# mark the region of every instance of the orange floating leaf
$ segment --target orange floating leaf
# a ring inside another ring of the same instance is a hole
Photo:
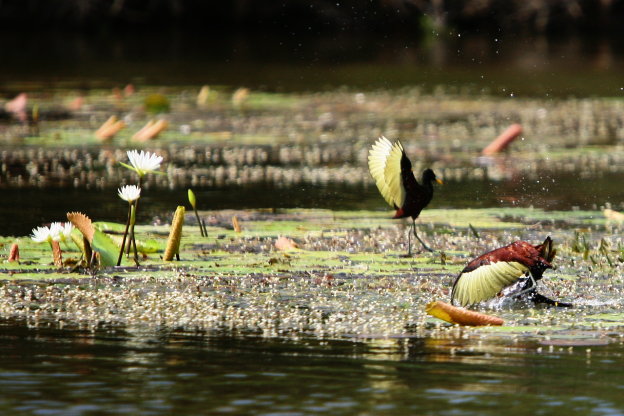
[[[233,228],[236,233],[240,233],[241,231],[241,227],[237,217],[235,216],[232,217],[232,222]]]
[[[70,222],[83,234],[90,244],[93,242],[94,235],[95,231],[93,224],[90,218],[84,214],[79,212],[71,212],[67,213],[67,217]]]
[[[426,312],[430,315],[450,323],[468,326],[485,326],[489,325],[498,326],[503,325],[504,321],[500,318],[472,311],[460,307],[456,307],[444,302],[438,301],[428,303],[426,307]]]
[[[179,259],[179,251],[182,234],[182,230],[184,222],[185,210],[185,206],[178,206],[174,214],[172,221],[171,228],[163,258],[164,261],[172,261],[175,254]]]
[[[603,212],[606,218],[609,220],[620,222],[624,222],[624,214],[614,210],[606,208]]]
[[[239,88],[233,93],[232,98],[232,102],[235,107],[242,107],[247,101],[250,94],[250,90],[247,88],[242,87],[240,88]]]
[[[112,139],[119,131],[125,127],[125,122],[118,120],[116,116],[111,116],[95,133],[95,135],[98,139],[103,141]]]
[[[19,248],[17,243],[13,243],[10,249],[10,253],[8,258],[8,262],[19,262]]]
[[[210,87],[206,85],[204,85],[200,90],[200,91],[197,96],[196,101],[197,105],[201,107],[206,105],[211,94]]]
[[[131,138],[136,141],[143,142],[154,139],[163,131],[168,127],[168,122],[162,119],[157,121],[151,120],[142,128],[136,133]]]
[[[499,152],[503,150],[507,147],[521,134],[523,130],[521,124],[512,124],[492,142],[482,150],[482,154],[486,156],[492,155]]]
[[[276,249],[283,251],[287,251],[296,250],[298,249],[298,245],[293,240],[289,238],[284,236],[281,236],[276,240],[275,245]]]
[[[62,256],[62,252],[59,241],[53,241],[51,242],[53,254],[54,264],[57,267],[62,267],[63,265]]]

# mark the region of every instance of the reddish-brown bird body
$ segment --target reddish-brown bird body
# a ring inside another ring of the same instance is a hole
[[[498,262],[514,262],[521,263],[529,269],[533,277],[537,280],[541,278],[544,270],[552,267],[549,261],[544,258],[542,252],[544,244],[534,245],[524,241],[517,241],[508,245],[484,254],[474,259],[463,269],[461,273],[466,273],[476,269],[482,266]]]
[[[572,306],[568,304],[554,301],[536,293],[536,281],[541,279],[544,271],[552,267],[551,263],[556,253],[551,240],[548,236],[541,245],[533,245],[525,241],[518,241],[484,254],[469,262],[456,279],[453,285],[451,296],[451,302],[463,306],[468,306],[500,296],[518,297],[524,294],[530,300],[536,303],[544,303],[557,306]]]

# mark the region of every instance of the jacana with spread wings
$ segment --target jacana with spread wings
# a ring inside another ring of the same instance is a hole
[[[471,261],[462,271],[454,282],[451,295],[451,303],[460,306],[469,306],[492,299],[503,294],[506,289],[519,285],[513,290],[509,291],[508,296],[518,297],[525,296],[527,300],[537,303],[542,303],[554,306],[571,307],[570,303],[556,302],[536,292],[536,281],[541,279],[544,271],[552,267],[551,263],[556,253],[551,238],[547,237],[542,244],[533,245],[525,241],[518,241],[484,254]]]
[[[421,240],[416,231],[415,221],[421,212],[429,203],[433,196],[433,182],[443,183],[430,168],[423,171],[421,183],[417,181],[413,173],[411,162],[407,156],[400,141],[391,142],[382,136],[371,147],[368,158],[369,170],[382,196],[396,211],[394,218],[402,218],[411,217],[413,221],[412,226],[412,232],[426,250],[433,251]],[[411,234],[408,234],[408,255],[411,255]]]

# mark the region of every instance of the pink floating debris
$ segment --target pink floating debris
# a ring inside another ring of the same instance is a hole
[[[133,84],[128,84],[124,87],[123,92],[124,97],[129,97],[135,94],[135,88]]]
[[[71,111],[80,111],[82,108],[85,102],[85,100],[83,96],[78,96],[68,103],[66,107]]]
[[[523,130],[521,124],[512,124],[493,141],[487,146],[482,150],[482,154],[487,156],[492,155],[498,153],[502,151],[506,148],[521,134]]]
[[[28,101],[28,97],[26,93],[20,93],[13,99],[5,104],[5,109],[7,112],[12,113],[14,117],[23,122],[25,122],[27,118],[26,112],[27,108]]]

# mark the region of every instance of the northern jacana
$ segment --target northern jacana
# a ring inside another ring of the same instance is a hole
[[[422,174],[421,184],[417,181],[413,173],[411,162],[407,156],[400,141],[391,142],[386,138],[382,136],[371,147],[368,158],[369,170],[382,196],[396,211],[394,218],[402,218],[411,217],[413,221],[411,230],[425,250],[434,251],[421,240],[416,231],[415,222],[420,213],[429,203],[433,196],[433,182],[443,183],[431,169],[425,169]],[[408,236],[408,256],[411,256],[411,232]]]
[[[551,263],[556,253],[551,238],[547,237],[542,244],[533,245],[525,241],[517,241],[484,254],[471,261],[461,272],[454,282],[451,295],[451,303],[460,306],[469,306],[501,296],[512,298],[523,298],[536,303],[542,303],[553,306],[571,307],[571,304],[555,301],[537,293],[536,281],[541,279],[544,271],[552,267]]]

